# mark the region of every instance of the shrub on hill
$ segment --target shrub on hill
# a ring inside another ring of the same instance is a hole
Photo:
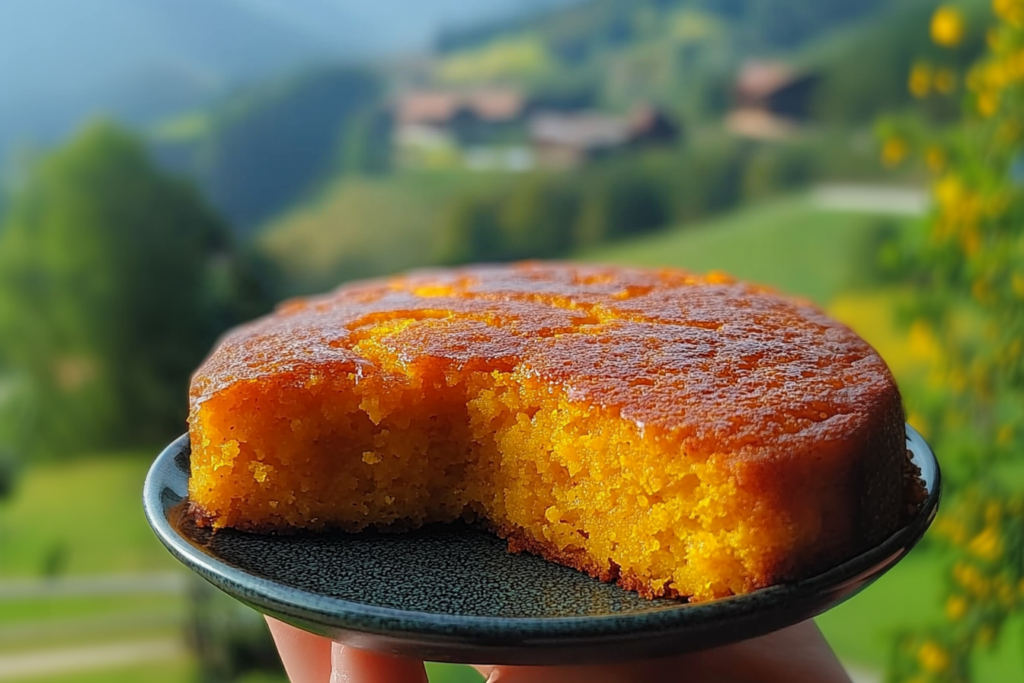
[[[911,422],[919,427],[942,457],[944,505],[930,535],[948,554],[946,590],[941,594],[945,617],[894,639],[888,680],[958,683],[982,680],[979,670],[994,648],[1020,653],[1019,624],[1024,611],[1024,434],[1024,210],[1024,67],[1024,4],[1017,0],[996,0],[979,28],[986,28],[986,49],[967,69],[953,71],[953,79],[964,84],[963,93],[942,92],[931,69],[910,75],[909,84],[916,98],[952,99],[964,108],[957,121],[941,132],[922,126],[924,132],[903,129],[911,122],[890,120],[884,127],[883,159],[891,164],[905,163],[908,153],[922,156],[933,173],[934,209],[904,238],[892,264],[903,272],[910,299],[906,308],[911,340],[919,339],[920,353],[933,346],[926,391],[910,398]],[[972,19],[951,6],[942,6],[920,26],[947,53],[929,60],[932,66],[955,64],[970,47],[964,43]],[[1024,672],[1019,656],[1014,658],[1014,669],[990,680],[1021,680]]]
[[[812,182],[820,173],[820,146],[817,142],[760,144],[722,138],[685,150],[654,150],[615,157],[567,174],[541,172],[521,178],[511,189],[503,187],[459,196],[450,202],[435,230],[439,247],[435,256],[442,262],[450,263],[560,257],[581,249],[652,232],[677,224],[696,221],[732,208],[747,199],[758,199],[792,190]]]
[[[632,236],[648,233],[667,226],[671,220],[670,208],[662,187],[657,179],[625,170],[604,175],[594,182],[587,183],[583,195],[583,207],[576,226],[576,246],[583,247]]]

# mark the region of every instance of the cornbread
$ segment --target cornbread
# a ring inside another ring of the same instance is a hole
[[[708,600],[811,575],[859,553],[895,531],[903,507],[904,415],[900,397],[887,366],[866,342],[810,305],[721,275],[530,263],[420,272],[399,278],[346,285],[329,295],[286,302],[275,313],[230,332],[194,376],[191,389],[191,509],[201,523],[250,531],[405,529],[464,518],[486,526],[508,541],[510,550],[535,553],[644,594]]]

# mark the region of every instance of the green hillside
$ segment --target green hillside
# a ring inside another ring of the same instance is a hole
[[[437,72],[441,80],[484,81],[497,78],[524,83],[545,92],[586,82],[595,100],[620,108],[641,97],[674,106],[691,116],[719,112],[728,103],[730,81],[737,68],[748,58],[770,58],[805,63],[812,68],[833,66],[801,58],[805,51],[815,52],[814,46],[831,42],[835,35],[857,33],[856,39],[848,42],[851,49],[862,49],[865,43],[903,46],[896,56],[883,51],[881,59],[900,58],[899,79],[906,56],[923,41],[906,39],[909,31],[921,32],[916,13],[931,11],[935,0],[833,0],[764,0],[756,3],[720,0],[592,0],[538,17],[449,32],[438,42],[444,58]],[[881,27],[897,26],[896,37],[893,31],[874,32]],[[867,93],[869,102],[879,99]],[[891,98],[890,90],[880,91]]]
[[[509,34],[532,33],[541,36],[559,58],[566,62],[577,62],[608,48],[671,32],[676,28],[671,21],[682,12],[697,13],[715,18],[733,25],[738,42],[745,42],[749,51],[791,49],[836,27],[869,16],[880,9],[915,1],[905,0],[764,0],[749,3],[741,0],[592,0],[535,16],[526,16],[517,21],[507,21],[451,30],[442,34],[438,42],[439,50],[446,53],[475,48]]]
[[[313,70],[239,94],[207,112],[197,111],[161,123],[150,131],[150,145],[156,158],[164,165],[193,178],[209,200],[241,234],[248,235],[260,225],[310,196],[315,189],[339,171],[350,124],[360,115],[374,107],[383,95],[383,83],[372,71],[357,68],[340,67]]]
[[[436,257],[438,246],[436,242],[437,226],[453,197],[484,191],[510,181],[505,174],[435,173],[400,173],[384,178],[342,177],[326,188],[312,200],[274,221],[258,237],[258,245],[279,267],[288,284],[286,294],[306,293],[332,288],[344,280],[376,276],[431,263]]]
[[[940,54],[927,33],[928,18],[939,0],[830,0],[765,0],[757,2],[713,0],[593,0],[537,17],[449,32],[438,42],[444,58],[436,72],[440,82],[472,83],[498,80],[521,83],[543,94],[568,88],[588,91],[590,100],[619,109],[644,98],[673,108],[689,117],[719,116],[730,102],[733,75],[749,59],[783,60],[820,75],[815,116],[819,121],[840,125],[870,123],[879,113],[916,105],[906,90],[906,72],[915,60]],[[969,63],[981,48],[990,4],[984,0],[959,0],[969,19],[965,48],[940,60],[959,66]],[[949,115],[954,108],[947,106],[929,113]]]
[[[872,231],[893,221],[875,216],[827,211],[815,208],[810,198],[799,196],[747,207],[718,219],[690,227],[681,227],[653,236],[611,245],[581,254],[581,260],[647,267],[679,267],[699,272],[722,270],[742,279],[770,285],[790,293],[810,298],[823,305],[828,304],[839,293],[858,281],[869,260],[868,247]]]

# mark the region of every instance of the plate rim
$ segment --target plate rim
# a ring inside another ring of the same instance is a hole
[[[790,600],[796,602],[835,590],[868,574],[864,587],[890,569],[918,543],[934,519],[941,497],[941,469],[932,449],[912,426],[906,423],[907,446],[929,489],[926,499],[913,517],[881,543],[829,570],[800,581],[767,587],[750,593],[698,603],[666,604],[665,608],[636,613],[587,616],[537,617],[504,617],[450,614],[386,607],[318,594],[246,572],[202,551],[176,531],[166,515],[165,490],[182,500],[165,475],[170,470],[179,472],[187,483],[187,476],[174,461],[191,447],[188,433],[178,437],[161,451],[148,470],[143,489],[143,507],[147,520],[161,542],[183,564],[225,592],[261,611],[332,629],[416,639],[470,638],[478,643],[506,642],[511,635],[518,641],[577,641],[611,636],[638,635],[689,628],[704,615],[742,619],[758,612],[759,603]],[[856,591],[828,603],[818,614],[852,596]]]

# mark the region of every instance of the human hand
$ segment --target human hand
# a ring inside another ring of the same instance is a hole
[[[851,683],[822,634],[812,622],[808,621],[766,636],[697,653],[625,664],[562,667],[474,666],[491,683],[616,683],[653,682],[662,683]],[[292,683],[426,683],[427,677],[422,662],[344,646],[268,618],[268,624]]]

